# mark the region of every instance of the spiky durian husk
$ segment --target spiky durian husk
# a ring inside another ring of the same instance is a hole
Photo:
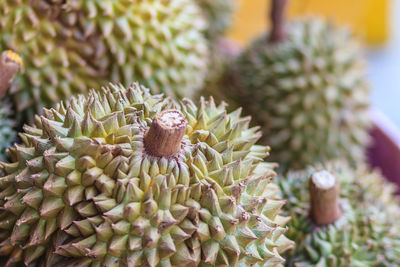
[[[6,98],[2,100],[0,100],[0,161],[2,161],[6,160],[7,156],[7,151],[8,147],[12,145],[16,138],[16,133],[14,128],[15,126],[15,122],[12,117],[12,113],[10,107],[9,100],[10,99]]]
[[[367,129],[370,123],[368,118],[369,90],[364,77],[364,63],[360,55],[358,44],[347,29],[336,28],[326,21],[315,19],[294,21],[287,27],[287,39],[277,43],[270,43],[266,34],[255,40],[239,57],[229,72],[230,82],[234,81],[235,86],[228,86],[227,95],[233,95],[234,101],[248,108],[249,113],[262,125],[266,141],[274,151],[272,159],[292,168],[302,168],[317,161],[339,158],[346,158],[352,161],[363,159],[365,146],[369,139]]]
[[[229,28],[232,25],[234,12],[236,9],[236,0],[196,0],[199,4],[202,9],[203,13],[208,21],[209,25],[207,31],[207,37],[211,40],[215,40],[223,35]]]
[[[398,199],[394,197],[394,187],[390,184],[386,184],[380,173],[370,171],[363,167],[353,170],[342,162],[334,162],[322,167],[332,173],[338,180],[341,187],[340,192],[342,215],[335,223],[327,226],[317,227],[309,218],[309,202],[308,179],[315,169],[311,168],[306,171],[289,173],[287,178],[279,181],[283,195],[288,201],[284,208],[285,214],[292,217],[289,226],[288,237],[293,239],[296,243],[296,248],[287,260],[287,266],[306,267],[306,266],[333,267],[362,266],[400,266],[399,260],[400,256],[400,228],[398,224],[400,217],[400,211]]]
[[[279,187],[272,182],[274,164],[263,162],[263,158],[268,154],[269,147],[254,145],[261,135],[257,128],[248,128],[249,118],[240,118],[240,110],[227,114],[224,104],[216,106],[213,100],[201,100],[200,107],[196,107],[191,101],[185,100],[179,104],[159,95],[152,96],[146,89],[136,84],[127,89],[114,85],[100,92],[92,91],[88,98],[81,96],[71,98],[69,104],[59,104],[56,109],[44,110],[44,115],[36,118],[36,127],[25,126],[25,133],[20,136],[24,144],[11,148],[12,163],[0,163],[5,174],[0,178],[1,197],[0,226],[0,254],[6,257],[8,264],[47,264],[51,266],[114,266],[278,266],[285,260],[279,255],[293,244],[284,235],[287,218],[278,215],[284,202],[279,196]],[[156,113],[169,108],[179,109],[188,121],[186,133],[179,153],[167,158],[150,156],[144,148],[143,137]]]
[[[42,106],[51,106],[75,93],[85,93],[90,88],[99,88],[110,80],[127,84],[138,80],[151,87],[153,92],[161,92],[180,97],[194,95],[202,86],[207,66],[208,54],[207,42],[204,35],[207,24],[198,5],[193,0],[149,0],[137,1],[87,0],[83,1],[5,0],[0,2],[0,14],[2,18],[0,24],[0,50],[11,49],[20,54],[25,65],[25,74],[20,77],[19,86],[12,89],[19,112],[28,109],[30,115],[41,111]]]

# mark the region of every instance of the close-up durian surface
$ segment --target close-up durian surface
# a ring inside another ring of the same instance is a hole
[[[400,209],[398,197],[394,196],[395,186],[387,183],[379,172],[368,170],[365,165],[352,170],[345,162],[331,162],[322,166],[310,167],[305,171],[290,172],[286,177],[278,180],[284,197],[287,201],[284,207],[284,214],[292,218],[289,224],[288,237],[295,241],[297,247],[287,255],[287,266],[303,267],[308,266],[328,267],[367,266],[400,266],[400,241],[399,236],[400,228],[398,223],[400,219]],[[318,226],[311,215],[309,180],[312,175],[322,171],[328,172],[335,177],[340,185],[340,216],[332,223]]]
[[[187,99],[178,103],[160,95],[150,95],[149,90],[136,83],[128,88],[111,84],[109,88],[90,92],[88,97],[78,95],[52,109],[43,109],[43,116],[35,116],[35,126],[26,126],[20,137],[23,143],[10,148],[11,163],[1,163],[0,190],[0,252],[4,266],[238,266],[280,266],[285,262],[281,254],[294,244],[285,237],[287,219],[279,214],[284,203],[277,184],[273,181],[275,164],[263,162],[270,148],[255,144],[261,135],[257,127],[249,128],[250,117],[240,117],[241,109],[227,114],[224,103],[217,106],[214,101],[201,99],[199,106]]]
[[[98,89],[110,81],[119,82],[128,85],[137,80],[149,87],[156,93],[161,92],[178,97],[194,95],[202,86],[208,63],[208,43],[204,34],[208,25],[198,4],[191,0],[145,0],[141,1],[107,0],[67,0],[63,1],[53,0],[2,0],[0,4],[0,50],[11,49],[20,54],[25,64],[26,73],[19,78],[18,86],[14,86],[11,91],[19,113],[25,112],[31,123],[34,114],[41,111],[41,107],[50,107],[76,93],[86,93],[92,88]]]
[[[368,129],[371,123],[369,117],[369,87],[365,77],[365,66],[360,47],[349,30],[337,27],[325,20],[316,18],[296,20],[286,24],[282,20],[276,21],[282,14],[276,14],[272,16],[273,26],[271,32],[257,37],[242,53],[231,66],[227,73],[227,92],[235,103],[246,108],[246,112],[252,116],[258,124],[263,126],[264,142],[270,145],[273,151],[272,160],[280,162],[283,169],[294,168],[301,169],[316,162],[340,158],[344,158],[354,163],[364,159],[365,147],[369,141]]]

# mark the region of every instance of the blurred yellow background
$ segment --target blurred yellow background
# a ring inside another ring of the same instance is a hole
[[[302,14],[323,16],[333,20],[337,24],[351,26],[358,36],[368,44],[375,46],[384,44],[387,40],[389,36],[389,15],[391,0],[289,0],[287,13],[289,18],[297,17]],[[262,32],[268,27],[267,12],[267,5],[270,6],[270,0],[234,0],[238,1],[239,7],[235,21],[235,25],[230,32],[229,36],[243,45]]]

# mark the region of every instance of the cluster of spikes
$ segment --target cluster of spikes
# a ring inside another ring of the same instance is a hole
[[[161,92],[179,97],[192,95],[202,87],[208,60],[208,43],[204,35],[207,24],[196,1],[190,0],[146,0],[142,1],[106,0],[99,1],[95,0],[62,1],[54,0],[2,0],[0,4],[0,15],[2,19],[0,23],[0,50],[11,49],[20,54],[24,62],[26,71],[11,91],[19,112],[26,111],[27,116],[41,112],[41,107],[48,107],[76,93],[87,93],[89,88],[98,88],[110,81],[121,82],[127,85],[137,80],[151,88],[153,92]]]
[[[398,225],[400,219],[399,198],[394,196],[395,188],[392,184],[385,183],[383,175],[375,171],[370,171],[366,166],[360,165],[355,171],[346,163],[339,161],[330,163],[303,171],[289,173],[286,178],[279,181],[283,196],[288,201],[284,208],[285,215],[292,217],[287,235],[296,243],[296,247],[287,257],[287,266],[305,267],[310,266],[330,267],[365,266],[380,266],[385,267],[400,266],[399,260],[400,256],[400,242],[398,235],[400,229]],[[338,217],[329,223],[318,224],[310,212],[312,205],[310,201],[309,177],[322,170],[327,171],[336,178],[340,188],[339,210]]]
[[[248,107],[247,111],[263,128],[265,143],[269,144],[274,152],[271,160],[278,161],[284,169],[293,168],[302,169],[315,162],[344,158],[352,162],[364,161],[364,149],[369,141],[368,129],[371,123],[368,114],[369,102],[369,87],[365,77],[365,68],[358,44],[347,29],[338,28],[327,21],[313,18],[293,21],[284,28],[282,18],[284,0],[274,0],[272,21],[274,26],[270,33],[262,35],[250,44],[230,67],[225,94],[231,95],[238,105]]]
[[[216,106],[213,100],[201,100],[198,108],[189,99],[178,103],[159,95],[151,95],[147,89],[135,84],[129,88],[113,85],[98,92],[92,91],[88,98],[81,96],[71,98],[69,102],[43,112],[43,116],[35,116],[35,127],[25,126],[21,137],[23,144],[10,149],[11,163],[0,163],[3,174],[0,178],[0,255],[5,259],[3,266],[91,266],[264,266],[278,266],[284,262],[280,254],[293,245],[284,235],[288,218],[278,215],[284,202],[279,196],[279,188],[271,179],[275,176],[274,165],[262,161],[270,149],[254,144],[261,137],[258,128],[249,128],[249,118],[240,118],[240,110],[228,114],[223,104]],[[148,151],[146,135],[159,113],[171,109],[182,115],[187,122],[186,131],[177,152],[167,157],[158,157]]]

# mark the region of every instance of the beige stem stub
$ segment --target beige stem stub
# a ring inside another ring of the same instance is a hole
[[[145,135],[144,140],[145,148],[148,153],[154,156],[163,157],[167,157],[171,156],[180,151],[182,139],[184,135],[186,130],[187,122],[185,118],[180,111],[176,110],[166,110],[156,115],[149,129]]]
[[[340,217],[341,213],[339,201],[340,197],[340,185],[334,176],[330,173],[324,170],[313,173],[311,177],[309,182],[309,186],[311,198],[311,216],[315,224],[320,225],[325,225],[333,223]]]

